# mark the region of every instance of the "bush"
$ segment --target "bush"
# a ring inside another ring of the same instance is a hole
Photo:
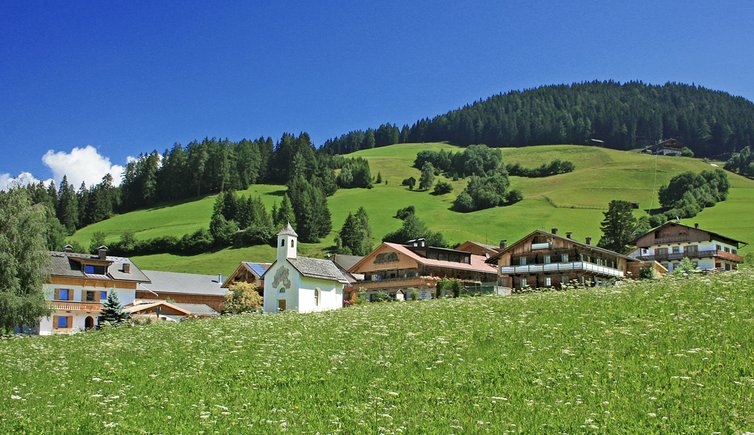
[[[441,195],[446,194],[452,192],[453,188],[451,184],[445,181],[438,181],[435,185],[432,193],[435,195]]]
[[[242,231],[237,239],[237,245],[244,246],[264,245],[265,244],[273,246],[275,245],[275,241],[276,233],[274,228],[266,226],[253,226]]]
[[[416,180],[414,177],[410,177],[408,178],[403,180],[402,183],[403,186],[408,186],[410,190],[413,190],[416,184]]]
[[[234,283],[229,286],[229,291],[226,295],[224,301],[224,312],[236,314],[247,312],[255,312],[259,310],[263,303],[263,299],[258,292],[257,287],[249,283],[240,281]]]
[[[371,302],[392,302],[395,300],[386,292],[381,291],[373,294],[372,293]]]
[[[415,215],[415,207],[412,205],[410,205],[397,211],[395,217],[399,219],[404,220],[408,217],[414,215]]]
[[[507,205],[511,205],[521,201],[523,199],[523,195],[520,190],[515,189],[510,191],[506,194],[506,203]]]

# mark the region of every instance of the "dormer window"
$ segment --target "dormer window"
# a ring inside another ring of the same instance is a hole
[[[86,264],[84,266],[84,273],[89,274],[105,275],[106,274],[106,270],[105,266]]]

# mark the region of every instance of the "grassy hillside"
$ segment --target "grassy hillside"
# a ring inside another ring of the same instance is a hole
[[[386,182],[371,189],[341,189],[328,201],[333,217],[333,233],[319,245],[302,245],[306,251],[314,254],[333,244],[333,239],[348,213],[363,205],[367,211],[375,234],[379,237],[398,228],[401,222],[392,217],[398,208],[414,204],[418,215],[434,230],[443,232],[449,241],[460,242],[471,239],[483,242],[496,243],[501,239],[514,241],[536,228],[546,229],[557,227],[564,231],[573,231],[576,238],[600,237],[599,225],[609,200],[620,199],[639,202],[642,208],[658,207],[656,190],[674,175],[687,170],[698,171],[713,168],[710,164],[698,159],[675,157],[658,157],[593,147],[560,145],[502,149],[504,161],[533,167],[557,158],[572,161],[577,167],[572,173],[537,179],[511,177],[512,187],[523,190],[525,199],[518,204],[465,214],[449,211],[454,198],[465,186],[466,180],[453,181],[454,192],[438,197],[422,192],[411,191],[400,185],[402,180],[412,175],[418,178],[419,170],[410,167],[419,150],[457,149],[449,144],[433,143],[429,144],[403,144],[362,151],[350,155],[369,159],[374,177],[379,171]],[[138,238],[169,234],[179,236],[208,224],[214,196],[191,202],[130,213],[84,228],[72,237],[86,246],[94,231],[106,231],[114,241],[124,229],[135,231]],[[754,243],[754,220],[741,218],[754,215],[754,181],[729,173],[732,189],[728,200],[704,211],[686,223],[699,222],[703,227]],[[273,250],[265,246],[239,249],[230,249],[194,257],[184,257],[166,254],[136,258],[137,264],[145,268],[214,274],[219,272],[228,273],[242,260],[270,260],[274,255]],[[269,207],[280,199],[283,187],[260,185],[248,190],[260,195]]]
[[[677,281],[627,283],[609,288],[503,297],[496,296],[368,305],[318,314],[246,315],[51,337],[27,337],[0,341],[0,429],[1,433],[136,432],[187,433],[208,432],[409,433],[504,432],[741,433],[754,430],[754,374],[751,300],[754,296],[754,272],[747,270]]]

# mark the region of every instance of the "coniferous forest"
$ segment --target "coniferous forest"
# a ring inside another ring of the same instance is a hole
[[[341,154],[397,143],[447,141],[456,145],[485,144],[492,147],[515,147],[549,144],[597,144],[616,149],[630,149],[651,145],[663,138],[675,138],[692,150],[697,157],[725,157],[748,146],[754,145],[754,103],[743,98],[693,85],[673,83],[654,85],[637,82],[594,81],[567,85],[554,85],[496,95],[435,117],[422,119],[402,127],[387,123],[375,129],[353,131],[324,142],[323,149],[332,154]]]

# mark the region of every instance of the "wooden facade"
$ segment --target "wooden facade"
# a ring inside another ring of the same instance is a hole
[[[533,288],[560,287],[571,284],[588,285],[602,285],[612,280],[628,277],[629,268],[628,263],[638,261],[614,252],[574,240],[574,238],[557,236],[557,230],[553,228],[553,232],[535,231],[488,260],[498,265],[501,285],[512,289]]]
[[[417,289],[427,296],[436,297],[436,284],[441,279],[454,279],[470,283],[496,285],[497,279],[495,268],[485,263],[486,257],[472,254],[470,252],[424,246],[412,246],[389,243],[383,243],[348,270],[351,273],[364,275],[364,280],[353,285],[364,293],[385,292],[393,296],[400,292],[405,293],[407,289]]]

